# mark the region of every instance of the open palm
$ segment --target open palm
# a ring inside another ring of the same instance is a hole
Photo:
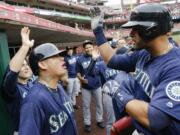
[[[34,40],[31,40],[29,39],[30,31],[29,27],[23,27],[21,30],[21,32],[22,44],[30,47],[30,48],[33,47],[34,43]]]

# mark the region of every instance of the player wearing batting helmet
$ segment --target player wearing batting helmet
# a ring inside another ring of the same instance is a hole
[[[58,82],[61,77],[67,72],[64,60],[64,51],[59,51],[55,45],[51,43],[46,43],[40,45],[33,49],[29,57],[30,68],[31,67],[34,74],[38,76],[38,80],[34,84],[29,94],[22,104],[20,122],[19,135],[70,135],[68,134],[74,135],[78,135],[76,125],[74,118],[74,112],[72,104],[69,98],[62,87]]]
[[[180,58],[179,60],[180,53],[180,49],[172,45],[168,40],[167,32],[170,32],[173,25],[172,18],[169,12],[165,7],[160,4],[154,3],[149,3],[140,5],[134,8],[130,16],[130,20],[125,24],[121,27],[131,29],[130,35],[135,44],[136,51],[126,54],[115,54],[109,45],[104,35],[103,30],[102,24],[103,20],[103,15],[99,8],[94,8],[91,10],[92,18],[91,25],[101,54],[103,58],[109,67],[121,70],[128,72],[134,72],[133,78],[126,74],[127,77],[120,80],[115,81],[116,86],[111,93],[112,97],[116,99],[117,105],[120,111],[121,112],[129,115],[133,118],[134,124],[138,132],[147,135],[176,135],[180,133],[180,109],[179,105],[180,101]],[[143,98],[136,95],[142,89],[150,99],[149,102]],[[133,84],[136,83],[137,85]]]

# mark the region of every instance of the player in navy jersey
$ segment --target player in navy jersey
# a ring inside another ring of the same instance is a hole
[[[135,44],[136,51],[125,54],[120,54],[116,55],[108,44],[103,32],[103,15],[99,8],[95,8],[91,10],[93,16],[91,24],[101,54],[103,58],[109,67],[121,70],[128,72],[134,72],[133,78],[125,74],[123,78],[119,78],[115,83],[115,88],[110,88],[112,89],[111,96],[116,99],[117,105],[120,111],[119,113],[126,113],[132,117],[134,125],[137,129],[138,133],[148,135],[176,135],[180,133],[180,109],[179,105],[180,101],[180,54],[180,49],[176,47],[169,43],[167,33],[170,32],[173,25],[172,18],[169,12],[166,8],[159,4],[155,3],[151,3],[147,4],[143,4],[135,7],[130,16],[130,20],[125,24],[121,26],[124,28],[131,28],[130,36]],[[146,101],[146,99],[137,96],[136,93],[143,90],[150,99],[150,101]],[[133,84],[136,82],[137,85]]]
[[[74,112],[72,104],[69,98],[66,94],[62,86],[58,83],[60,78],[67,72],[64,60],[65,51],[59,51],[55,45],[51,43],[46,43],[40,45],[33,49],[34,50],[30,53],[29,60],[30,66],[34,74],[38,76],[38,78],[35,82],[29,94],[23,102],[21,109],[19,135],[78,135],[75,121],[74,116]]]
[[[30,86],[31,88],[33,84],[34,83],[29,81],[32,75],[32,72],[28,64],[27,65],[26,57],[29,50],[33,45],[34,44],[34,40],[29,40],[29,37],[30,31],[28,27],[25,27],[21,29],[21,31],[22,45],[18,51],[13,57],[10,62],[6,70],[2,84],[2,94],[3,98],[7,104],[8,110],[10,113],[11,118],[12,120],[14,133],[15,135],[17,131],[18,133],[19,124],[20,110],[22,101],[26,96],[29,92]]]
[[[74,47],[74,52],[77,60],[82,54],[83,56],[83,52],[82,47],[80,51],[79,47]],[[80,93],[81,95],[81,84],[79,79],[77,77],[77,90],[78,90],[76,95],[77,97]]]
[[[67,92],[72,101],[74,109],[79,109],[79,107],[80,106],[76,105],[76,96],[80,88],[78,83],[79,83],[78,81],[76,69],[76,64],[77,58],[73,53],[73,48],[69,47],[66,48],[67,54],[64,59],[65,61],[68,72],[68,79]]]
[[[99,73],[101,80],[102,86],[103,98],[103,102],[104,112],[106,115],[106,135],[110,135],[110,129],[112,128],[112,124],[116,121],[114,120],[118,120],[119,114],[117,114],[119,112],[114,112],[113,106],[117,106],[115,105],[117,104],[113,102],[114,98],[113,101],[111,97],[109,94],[112,88],[110,87],[105,87],[108,85],[114,80],[119,73],[120,72],[119,70],[115,70],[111,68],[108,68],[106,64],[105,64],[103,60],[100,61],[96,63],[99,67]],[[114,42],[109,42],[112,48],[115,49],[116,49],[116,54],[120,54],[127,53],[132,50],[131,49],[131,48],[125,46],[126,44],[120,48],[117,48],[117,43],[119,46],[119,42],[113,43]],[[95,51],[93,51],[94,59],[96,56],[97,58],[99,54]],[[120,41],[121,42],[124,40]],[[114,105],[112,104],[114,103]],[[115,116],[116,115],[116,118]]]
[[[108,81],[113,80],[118,73],[120,71],[112,69],[107,67],[104,62],[105,61],[102,61],[97,64],[100,66],[100,74],[102,86],[103,96],[103,106],[104,112],[106,115],[106,135],[110,135],[110,130],[112,126],[113,122],[115,122],[115,116],[113,107],[112,100],[111,96],[105,93],[106,89],[103,86],[104,84],[110,82]]]
[[[101,83],[100,78],[98,74],[97,75],[98,66],[94,65],[91,71],[89,71],[89,69],[90,63],[92,59],[92,52],[94,48],[94,47],[91,41],[87,40],[85,42],[84,40],[83,46],[85,50],[85,53],[78,58],[77,63],[77,75],[82,85],[82,89],[83,107],[83,112],[84,124],[84,128],[85,132],[91,132],[91,115],[90,108],[91,98],[92,96],[95,98],[96,102],[96,118],[97,126],[104,129],[103,116],[102,98]],[[99,61],[99,59],[95,60],[98,61]]]

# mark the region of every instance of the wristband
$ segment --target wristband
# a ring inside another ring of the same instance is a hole
[[[99,46],[107,42],[107,40],[105,36],[103,31],[103,27],[99,27],[101,26],[97,27],[97,28],[93,30],[93,32],[96,38],[96,44]]]

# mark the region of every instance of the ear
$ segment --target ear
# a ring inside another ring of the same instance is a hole
[[[47,63],[45,61],[41,61],[37,63],[39,64],[38,65],[41,70],[45,70],[49,67],[47,67]]]

